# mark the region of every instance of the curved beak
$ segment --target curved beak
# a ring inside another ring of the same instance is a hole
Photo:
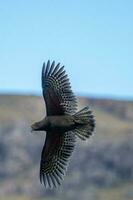
[[[31,128],[31,134],[34,130],[34,125],[32,123]]]
[[[33,132],[33,128],[31,126],[31,134]]]

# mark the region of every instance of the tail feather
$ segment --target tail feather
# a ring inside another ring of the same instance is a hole
[[[90,137],[93,133],[95,128],[95,120],[93,114],[92,116],[92,111],[88,108],[90,107],[86,107],[84,108],[75,114],[74,113],[74,118],[76,125],[77,123],[77,128],[74,130],[76,135],[80,138],[80,139],[85,140]]]

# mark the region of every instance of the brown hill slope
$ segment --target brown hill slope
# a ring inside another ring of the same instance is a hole
[[[123,183],[132,184],[133,176],[133,161],[132,157],[133,153],[133,126],[132,122],[133,118],[133,102],[120,101],[101,99],[95,99],[79,98],[79,108],[89,104],[94,111],[94,113],[96,120],[96,134],[93,138],[86,142],[83,142],[78,140],[76,149],[71,160],[68,172],[62,187],[58,190],[51,191],[47,190],[47,192],[39,182],[39,166],[41,150],[45,139],[45,134],[41,133],[30,133],[30,125],[35,121],[43,117],[45,113],[45,106],[41,97],[29,96],[21,96],[1,95],[0,98],[0,195],[7,198],[16,195],[31,197],[51,197],[61,199],[88,199],[89,196],[92,200],[102,198],[104,188],[120,187]],[[123,195],[132,195],[131,191],[127,189]]]

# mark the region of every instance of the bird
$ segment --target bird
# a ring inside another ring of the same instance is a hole
[[[71,157],[74,150],[77,138],[78,136],[82,140],[86,140],[94,133],[95,125],[95,120],[91,110],[88,106],[85,107],[79,111],[77,111],[77,99],[72,90],[68,76],[63,66],[59,63],[55,64],[55,61],[50,62],[48,59],[47,63],[43,63],[41,80],[42,84],[42,91],[46,107],[46,116],[41,120],[31,125],[32,131],[45,131],[46,133],[45,143],[43,147],[41,155],[40,168],[40,182],[43,183],[46,189],[51,189],[59,187],[62,183],[66,174],[67,168]]]

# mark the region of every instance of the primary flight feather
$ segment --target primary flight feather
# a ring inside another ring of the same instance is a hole
[[[44,146],[42,152],[41,156],[40,169],[40,178],[41,184],[43,181],[45,188],[51,188],[56,187],[61,184],[61,180],[62,181],[66,172],[68,163],[74,149],[76,139],[76,135],[83,140],[89,138],[92,134],[94,130],[95,126],[95,122],[91,111],[88,106],[77,112],[77,102],[76,98],[71,89],[70,83],[66,73],[64,69],[64,66],[60,66],[60,62],[56,65],[54,61],[51,64],[48,60],[47,64],[43,63],[42,74],[42,87],[43,95],[46,105],[47,116],[42,120],[35,123],[31,126],[33,131],[46,131],[46,138]]]

